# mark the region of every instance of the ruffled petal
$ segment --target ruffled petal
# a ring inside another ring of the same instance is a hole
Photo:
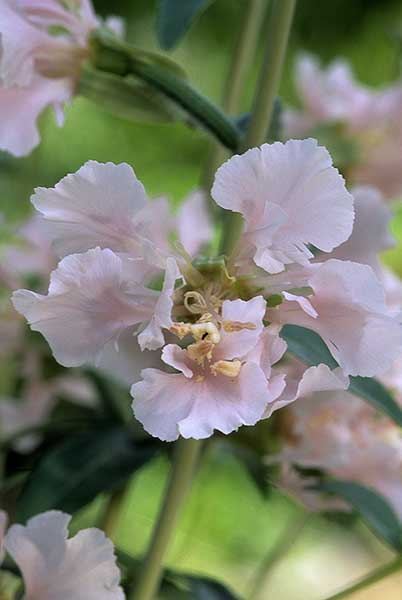
[[[27,598],[31,600],[90,600],[124,600],[123,589],[119,586],[120,574],[115,560],[113,545],[100,530],[95,528],[83,530],[72,538],[67,539],[67,528],[71,519],[69,515],[56,511],[50,511],[30,519],[25,527],[20,525],[13,525],[7,532],[5,546],[21,570],[24,580]]]
[[[147,198],[143,185],[136,177],[132,168],[127,164],[99,163],[95,161],[88,161],[76,173],[65,176],[54,188],[37,188],[31,200],[34,206],[50,224],[48,230],[55,244],[56,250],[60,256],[85,251],[95,247],[108,248],[117,252],[125,252],[136,251],[136,219],[141,210],[147,205]]]
[[[46,79],[36,76],[29,87],[22,88],[18,87],[7,88],[0,86],[0,110],[1,114],[0,131],[0,148],[18,157],[29,154],[39,143],[40,137],[37,125],[37,118],[48,105],[62,105],[72,97],[72,83],[66,79]]]
[[[305,265],[313,256],[307,245],[311,244],[327,253],[345,241],[351,234],[353,222],[353,198],[346,190],[343,179],[332,165],[331,157],[325,148],[318,146],[314,139],[301,140],[291,140],[284,144],[278,142],[250,150],[241,156],[232,157],[218,169],[211,195],[221,207],[241,213],[245,219],[247,244],[253,243],[256,249],[255,260],[260,267],[275,273],[284,269],[286,264],[297,263]]]
[[[152,318],[154,308],[158,298],[158,293],[138,285],[127,283],[123,277],[123,267],[121,259],[110,250],[97,248],[82,254],[70,255],[62,260],[56,270],[52,273],[48,296],[43,296],[27,290],[19,290],[12,295],[15,309],[26,317],[33,330],[41,332],[49,343],[58,362],[65,366],[76,366],[98,359],[103,348],[109,340],[117,339],[119,334],[126,328],[137,323],[146,322]]]

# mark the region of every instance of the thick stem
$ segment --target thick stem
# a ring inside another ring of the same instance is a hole
[[[325,599],[328,600],[341,600],[345,598],[349,598],[350,595],[376,583],[388,576],[402,569],[402,556],[399,556],[385,566],[380,567],[367,576],[362,578],[352,585]]]
[[[294,12],[296,0],[273,0],[267,35],[267,42],[264,54],[263,62],[257,86],[249,127],[241,151],[260,145],[265,141],[274,110],[274,103],[278,90],[285,57],[288,40]],[[227,216],[221,248],[223,253],[230,254],[236,246],[243,227],[243,220],[240,214],[231,213]]]
[[[101,520],[100,527],[104,532],[106,536],[116,543],[116,532],[121,514],[121,509],[125,496],[126,490],[126,486],[114,491],[108,499]]]
[[[192,439],[188,440],[180,439],[177,444],[169,482],[163,503],[155,526],[147,555],[143,567],[142,574],[131,596],[129,596],[130,600],[153,600],[158,590],[163,570],[163,562],[170,542],[174,533],[176,523],[183,504],[190,487],[195,467],[197,463],[202,443]]]
[[[222,103],[222,107],[225,113],[231,115],[235,115],[239,112],[245,84],[251,62],[254,57],[258,40],[258,36],[262,23],[266,6],[266,0],[251,0],[245,2],[244,13],[238,36],[235,42],[229,69],[224,88]],[[214,174],[218,166],[224,159],[226,154],[223,148],[219,145],[215,143],[211,147],[207,162],[203,176],[203,184],[205,189],[209,190],[213,182]]]

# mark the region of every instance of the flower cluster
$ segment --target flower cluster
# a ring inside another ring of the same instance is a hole
[[[352,396],[340,386],[337,391],[319,392],[309,389],[302,402],[294,404],[284,416],[284,445],[279,458],[282,464],[282,486],[302,500],[308,507],[322,509],[334,507],[331,499],[328,505],[328,500],[317,492],[306,489],[318,480],[311,477],[302,479],[296,468],[316,469],[339,479],[354,481],[375,489],[387,499],[402,519],[402,435],[399,427],[384,416],[379,416],[374,409],[361,400]]]
[[[18,156],[22,156],[30,152],[39,142],[39,135],[36,122],[38,117],[47,106],[53,107],[58,125],[62,126],[64,118],[63,107],[74,95],[78,82],[81,63],[89,56],[88,37],[91,31],[99,26],[100,22],[93,10],[90,0],[67,0],[63,2],[56,0],[0,0],[0,109],[2,117],[0,128],[0,148]],[[122,34],[122,25],[118,19],[112,17],[106,21],[106,25],[118,34]]]
[[[387,199],[397,198],[402,192],[402,86],[400,82],[381,90],[373,90],[355,81],[351,69],[347,62],[337,59],[326,68],[322,68],[317,60],[309,55],[302,55],[297,61],[295,71],[295,82],[301,105],[301,110],[288,109],[284,114],[285,137],[301,137],[308,135],[321,126],[330,125],[337,126],[342,138],[356,147],[357,154],[346,168],[348,178],[352,183],[373,185],[381,190]]]
[[[13,294],[14,306],[48,341],[58,362],[68,367],[93,361],[102,366],[126,362],[124,347],[131,350],[131,377],[134,413],[150,434],[169,441],[182,437],[205,438],[217,430],[227,434],[243,425],[252,425],[304,394],[311,385],[316,391],[347,384],[348,375],[374,376],[385,372],[402,351],[402,329],[396,312],[387,306],[383,289],[372,267],[336,255],[345,251],[344,243],[359,249],[359,236],[349,243],[354,221],[353,199],[325,148],[312,139],[260,146],[230,159],[218,169],[212,191],[213,200],[224,209],[241,213],[245,224],[238,244],[229,257],[205,258],[199,252],[212,233],[200,194],[189,198],[175,217],[169,218],[167,200],[148,201],[142,185],[128,165],[101,164],[91,161],[50,189],[38,188],[31,200],[42,215],[61,261],[51,275],[47,296],[21,289]],[[295,379],[288,376],[280,361],[287,348],[279,333],[283,324],[296,324],[319,332],[341,368],[333,373],[312,366]],[[356,195],[377,202],[372,189],[360,189]]]
[[[7,531],[7,515],[0,510],[0,563],[3,559],[5,552],[9,553],[19,568],[23,577],[25,589],[23,599],[28,600],[107,600],[124,600],[124,593],[119,584],[120,574],[114,554],[113,545],[99,529],[94,528],[82,530],[73,537],[68,539],[68,525],[71,519],[70,515],[57,511],[51,511],[40,514],[29,520],[26,526],[14,524]]]

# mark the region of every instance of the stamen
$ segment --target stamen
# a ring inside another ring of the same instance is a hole
[[[188,323],[180,322],[176,322],[174,323],[173,323],[169,330],[180,339],[182,339],[187,335],[191,334],[191,329],[192,325]]]
[[[214,323],[210,322],[204,323],[197,323],[191,326],[191,332],[193,336],[197,341],[202,340],[207,340],[214,344],[219,344],[221,337],[219,331],[217,327]]]
[[[245,329],[250,330],[254,330],[256,329],[256,325],[254,323],[250,322],[228,321],[223,321],[222,326],[223,324],[223,329],[227,332],[237,332]]]
[[[184,306],[190,313],[195,314],[201,314],[206,312],[208,307],[206,302],[202,294],[196,291],[190,291],[185,293],[184,298]]]
[[[233,378],[238,376],[240,372],[242,364],[240,360],[236,359],[232,361],[224,360],[220,360],[211,365],[210,369],[213,375],[221,374],[227,377]]]
[[[206,340],[202,340],[188,346],[186,350],[189,358],[201,366],[203,366],[205,359],[211,360],[214,346],[210,341]]]

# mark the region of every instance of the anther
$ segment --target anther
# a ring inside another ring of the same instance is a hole
[[[215,375],[220,374],[230,378],[233,378],[238,376],[240,372],[242,364],[240,360],[236,359],[232,361],[224,360],[220,360],[211,365],[210,369],[214,376]]]

